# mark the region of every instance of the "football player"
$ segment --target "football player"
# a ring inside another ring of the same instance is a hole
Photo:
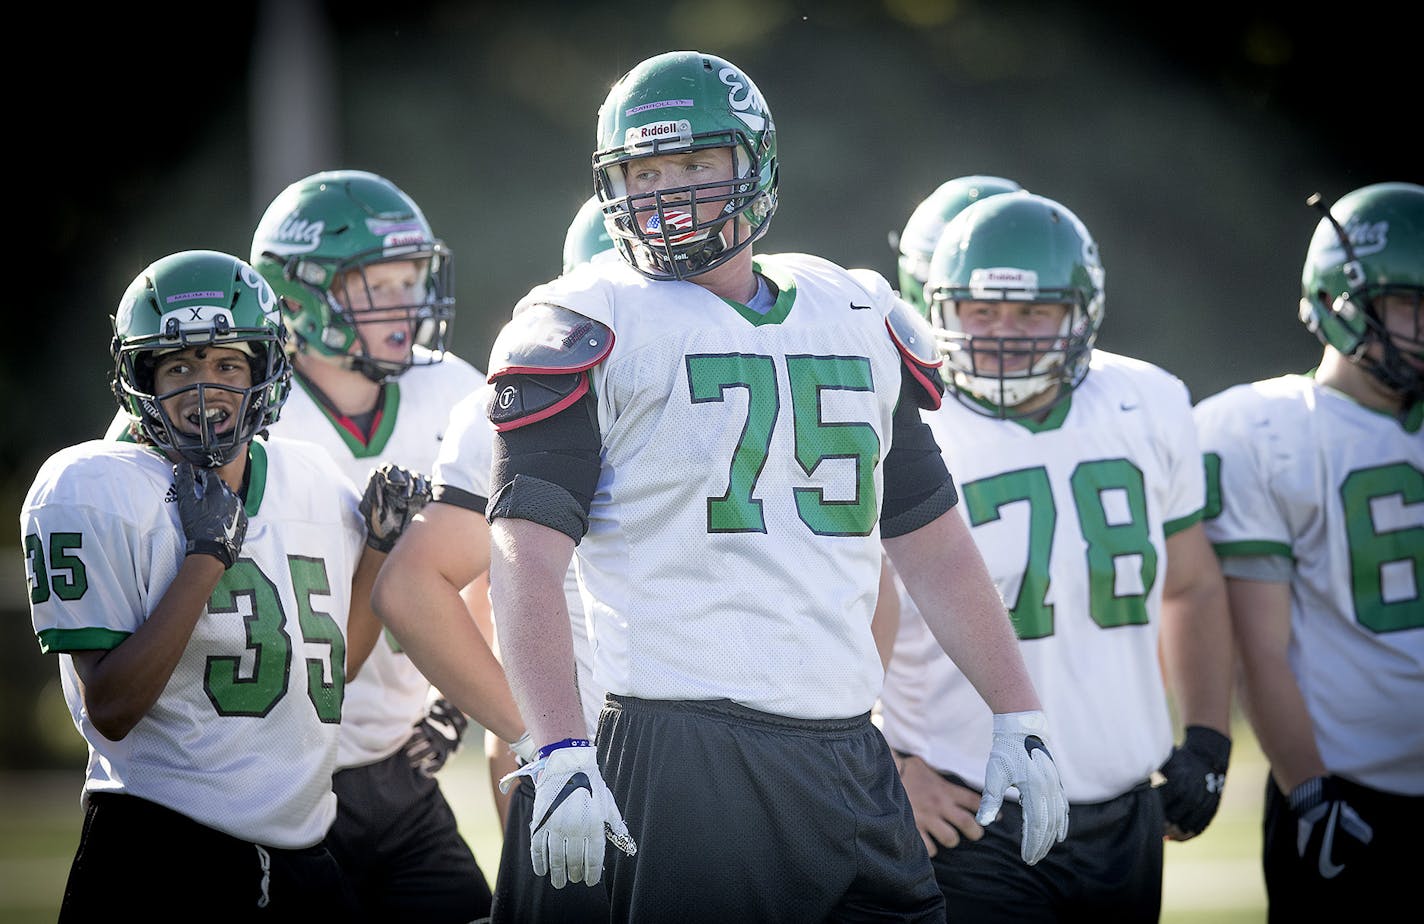
[[[1012,824],[978,829],[967,812],[985,786],[985,743],[993,718],[963,672],[944,656],[914,602],[907,598],[881,703],[886,737],[899,754],[902,774],[952,920],[1061,922],[1097,915],[1116,921],[1157,921],[1160,912],[1164,834],[1171,819],[1183,838],[1200,833],[1216,811],[1229,755],[1231,639],[1223,580],[1201,524],[1206,494],[1186,386],[1159,367],[1094,348],[1104,315],[1104,270],[1094,238],[1076,215],[1059,202],[1021,190],[981,198],[950,219],[935,247],[924,293],[952,400],[925,415],[959,484],[964,518],[1010,611],[1022,654],[1055,727],[1053,744],[1073,822],[1064,844],[1032,869],[1020,863]],[[1176,752],[1159,644],[1186,728],[1184,745]],[[1169,788],[1158,793],[1149,780],[1166,763]],[[1003,810],[1012,823],[1023,806],[1010,801]]]
[[[980,175],[967,175],[947,180],[916,206],[902,231],[890,234],[890,247],[897,251],[897,271],[900,297],[921,313],[929,316],[924,293],[934,249],[947,222],[970,204],[992,195],[1021,190],[1020,184],[1008,178]]]
[[[1324,345],[1316,370],[1232,387],[1199,403],[1196,414],[1218,503],[1206,526],[1225,570],[1241,660],[1245,709],[1271,768],[1265,794],[1263,863],[1270,922],[1388,915],[1410,899],[1419,831],[1424,828],[1424,449],[1424,186],[1385,181],[1355,189],[1330,206],[1312,196],[1323,213],[1308,244],[1301,280],[1300,318]]]
[[[614,85],[599,113],[593,177],[620,262],[593,262],[536,289],[518,304],[492,351],[490,416],[496,428],[490,495],[493,611],[507,673],[540,753],[522,772],[536,780],[530,859],[558,887],[602,882],[607,835],[611,913],[617,920],[821,920],[853,908],[906,920],[943,919],[944,909],[885,740],[868,718],[884,674],[871,629],[884,547],[998,716],[993,753],[999,787],[984,797],[990,816],[1010,784],[1030,793],[1025,859],[1037,862],[1062,835],[1068,821],[1056,769],[1042,741],[1045,721],[1001,604],[954,506],[954,488],[916,408],[940,401],[930,334],[880,277],[870,289],[841,267],[809,255],[752,256],[777,207],[777,131],[764,98],[744,71],[716,55],[680,50],[645,59]],[[575,547],[593,642],[595,684],[607,693],[594,744],[586,737],[563,584]],[[443,655],[435,638],[410,649],[419,664]]]
[[[295,387],[275,434],[318,443],[358,485],[373,468],[390,463],[418,473],[428,473],[440,448],[450,407],[485,383],[483,374],[447,349],[454,314],[453,257],[412,198],[386,178],[358,169],[316,172],[291,184],[274,198],[260,220],[251,244],[251,262],[287,302]],[[378,918],[462,922],[487,916],[491,897],[488,881],[459,830],[435,774],[461,743],[468,718],[435,691],[389,633],[384,633],[360,677],[347,688],[334,785],[340,801],[329,844],[352,877],[367,910]],[[480,718],[512,741],[524,731],[518,712],[502,684],[490,684]],[[478,605],[487,597],[481,588],[469,596]]]
[[[73,722],[88,744],[84,824],[59,917],[72,922],[118,917],[178,919],[205,907],[233,920],[302,920],[350,909],[340,871],[323,842],[337,810],[331,783],[345,686],[374,640],[378,625],[368,604],[371,584],[384,555],[373,549],[394,532],[367,533],[357,491],[321,451],[307,443],[256,438],[278,420],[291,384],[278,296],[250,264],[214,251],[184,251],[157,260],[132,280],[113,317],[113,390],[125,420],[133,420],[137,442],[97,440],[62,449],[42,466],[20,510],[33,622],[42,650],[56,655]]]

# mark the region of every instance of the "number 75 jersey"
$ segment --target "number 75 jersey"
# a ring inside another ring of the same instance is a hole
[[[883,676],[870,629],[880,567],[881,462],[890,448],[893,413],[901,393],[901,357],[886,325],[895,297],[883,279],[874,294],[842,268],[810,255],[758,256],[757,267],[780,291],[773,307],[763,316],[688,282],[650,282],[620,263],[592,265],[535,289],[516,310],[553,303],[613,329],[613,351],[589,371],[602,439],[602,468],[576,561],[592,623],[595,679],[601,690],[651,699],[700,700],[723,698],[766,712],[811,719],[854,716],[870,711]]]
[[[114,649],[141,627],[174,580],[184,556],[184,533],[172,492],[172,463],[149,447],[114,441],[91,441],[59,451],[42,466],[21,510],[20,523],[29,574],[32,620],[42,651],[60,655],[60,671],[73,721],[90,746],[85,791],[117,791],[149,799],[241,839],[286,848],[307,847],[322,839],[336,812],[331,782],[345,681],[345,638],[353,575],[365,540],[356,491],[317,446],[276,439],[250,445],[246,535],[238,561],[222,575],[159,700],[122,741],[109,741],[92,726],[81,700],[69,652]]]

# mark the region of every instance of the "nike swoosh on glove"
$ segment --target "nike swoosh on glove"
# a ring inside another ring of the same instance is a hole
[[[582,882],[591,887],[602,879],[605,838],[631,857],[636,853],[636,845],[598,768],[595,747],[585,745],[561,748],[505,776],[500,782],[501,791],[506,793],[515,778],[528,775],[534,777],[536,789],[531,824],[531,858],[535,875],[548,875],[554,888],[563,888],[568,882]]]
[[[1373,829],[1346,800],[1334,777],[1326,775],[1312,778],[1294,788],[1289,795],[1289,806],[1297,816],[1297,852],[1309,870],[1328,880],[1337,877],[1350,863],[1362,861],[1373,836]]]
[[[1159,771],[1166,778],[1159,790],[1166,820],[1186,840],[1201,833],[1213,819],[1219,807],[1231,750],[1231,739],[1209,727],[1194,725],[1185,728],[1183,743],[1174,749]]]
[[[1047,855],[1053,844],[1064,840],[1067,834],[1069,809],[1056,766],[1045,744],[1046,718],[1042,711],[1034,711],[994,714],[992,745],[987,767],[984,792],[976,819],[980,825],[987,826],[997,818],[1006,789],[1011,786],[1018,788],[1023,815],[1021,855],[1026,864],[1034,865]]]

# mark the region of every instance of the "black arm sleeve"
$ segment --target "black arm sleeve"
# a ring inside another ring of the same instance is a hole
[[[903,375],[900,397],[893,420],[892,448],[884,460],[884,491],[880,524],[882,538],[892,538],[910,533],[938,518],[957,503],[958,495],[932,431],[919,414],[916,392],[922,388]]]
[[[601,468],[601,439],[596,423],[596,410],[592,394],[588,394],[553,416],[496,435],[494,439],[490,501],[487,516],[491,522],[498,517],[530,520],[569,535],[577,544],[588,528],[588,515]]]

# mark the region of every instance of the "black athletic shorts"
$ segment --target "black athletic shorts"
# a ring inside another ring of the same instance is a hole
[[[740,922],[801,924],[808,921],[944,921],[944,907],[887,743],[866,714],[844,719],[811,721],[771,715],[723,701],[654,701],[608,696],[596,736],[601,768],[638,848],[634,858],[610,849],[611,869],[606,869],[613,920],[685,924]]]
[[[336,771],[332,784],[338,798],[338,813],[326,842],[350,879],[355,894],[369,920],[377,922],[411,921],[420,924],[461,924],[488,918],[492,896],[488,881],[458,829],[457,819],[435,780],[420,773],[401,750],[380,762]]]
[[[999,818],[987,826],[980,841],[961,840],[955,848],[941,848],[931,862],[945,900],[949,922],[1048,924],[1079,921],[1088,924],[1156,924],[1160,916],[1162,884],[1164,818],[1159,794],[1145,781],[1123,795],[1102,802],[1070,804],[1068,836],[1032,867],[1021,858],[1022,806],[1016,801],[1004,801]],[[954,774],[944,774],[945,778],[961,786],[968,785]]]
[[[336,861],[323,844],[302,850],[286,850],[239,840],[156,803],[124,794],[96,793],[89,795],[80,841],[71,867],[59,917],[60,922],[139,921],[303,922],[355,919],[357,912]]]

